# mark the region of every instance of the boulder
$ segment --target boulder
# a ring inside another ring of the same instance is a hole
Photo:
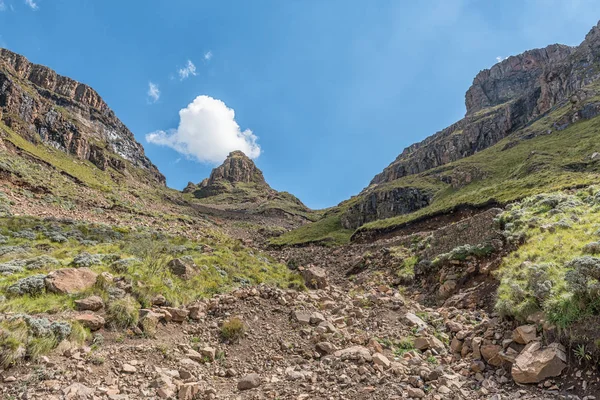
[[[316,289],[323,289],[328,287],[328,283],[326,271],[322,268],[314,266],[311,266],[307,268],[301,268],[300,271],[304,279],[306,284],[309,288]]]
[[[463,341],[460,340],[455,337],[451,342],[450,347],[452,352],[455,353],[461,353],[463,346]]]
[[[200,354],[205,357],[211,361],[214,361],[216,356],[216,351],[214,348],[210,347],[205,347],[200,350]]]
[[[243,377],[243,378],[239,380],[237,386],[238,390],[247,390],[259,387],[261,383],[259,374],[253,373]]]
[[[488,364],[494,366],[498,367],[502,365],[503,361],[499,354],[503,348],[501,346],[490,344],[481,346],[480,351],[483,358]]]
[[[91,330],[91,331],[95,331],[101,329],[105,323],[105,319],[101,316],[96,314],[90,313],[84,313],[76,316],[75,320]]]
[[[316,344],[316,350],[322,355],[331,354],[337,351],[337,347],[333,344],[329,342],[320,342]]]
[[[86,298],[78,300],[75,300],[75,306],[76,310],[81,311],[97,311],[103,308],[104,304],[103,299],[99,296],[91,296]]]
[[[515,382],[523,384],[530,383],[537,383],[551,377],[559,376],[567,365],[567,359],[565,349],[560,343],[554,343],[545,348],[541,348],[540,342],[532,342],[526,346],[520,354],[516,358],[511,371],[512,376]]]
[[[197,268],[195,264],[191,258],[185,257],[177,258],[172,260],[167,264],[167,268],[175,275],[182,279],[186,280],[191,278],[196,274]]]
[[[311,318],[311,314],[312,313],[304,311],[298,310],[293,312],[294,319],[302,325],[309,325],[310,323]]]
[[[512,338],[516,343],[523,344],[527,344],[535,340],[537,336],[537,329],[535,325],[523,325],[516,328],[513,332]]]
[[[88,268],[82,267],[84,268],[68,268],[56,270],[47,275],[45,280],[45,284],[48,291],[60,294],[72,294],[84,291],[90,288],[95,284],[98,274],[97,274]]]
[[[195,320],[199,320],[205,317],[206,313],[206,308],[207,308],[206,304],[202,303],[195,303],[193,304],[188,306],[189,316],[190,319]]]
[[[187,318],[189,314],[189,312],[187,309],[181,308],[167,307],[163,310],[168,312],[171,316],[171,320],[174,322],[180,322],[178,323],[184,322]]]

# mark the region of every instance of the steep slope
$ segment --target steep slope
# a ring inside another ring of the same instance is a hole
[[[133,135],[95,91],[88,86],[58,74],[45,66],[33,64],[24,57],[4,49],[0,49],[0,121],[11,130],[4,129],[5,139],[11,142],[19,140],[10,136],[10,131],[15,132],[20,136],[33,144],[42,144],[90,162],[102,171],[112,171],[128,175],[134,174],[133,169],[138,169],[143,177],[150,183],[164,185],[165,178],[144,154],[143,148],[135,139]]]
[[[279,245],[304,243],[324,240],[342,243],[348,240],[352,231],[359,229],[355,238],[391,231],[413,221],[467,207],[481,207],[489,204],[506,203],[535,193],[596,182],[599,177],[597,116],[600,112],[600,26],[595,26],[578,47],[553,45],[511,57],[478,74],[466,95],[467,112],[465,118],[419,143],[408,148],[358,195],[331,210],[323,220],[289,233],[272,241]]]

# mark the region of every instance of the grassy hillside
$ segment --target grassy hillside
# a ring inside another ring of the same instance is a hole
[[[535,194],[598,183],[600,176],[600,158],[591,159],[593,154],[600,151],[600,117],[575,123],[561,131],[554,130],[553,124],[569,111],[571,106],[567,105],[556,110],[527,127],[485,150],[472,156],[416,175],[408,176],[377,187],[373,191],[384,191],[399,187],[410,187],[435,191],[434,199],[429,206],[412,213],[370,222],[358,228],[357,232],[366,232],[376,230],[391,230],[413,220],[453,209],[462,205],[483,205],[490,202],[507,203]],[[338,238],[338,242],[348,241],[349,233],[341,229],[341,224],[334,223],[335,215],[339,216],[353,203],[361,199],[357,197],[337,207],[327,219],[288,233],[272,242],[277,245],[309,243],[326,238]],[[449,177],[459,182],[463,177],[465,184],[448,185]],[[525,138],[532,133],[543,133],[531,139]]]
[[[599,187],[592,187],[572,193],[557,193],[536,195],[514,205],[499,217],[508,238],[522,245],[505,258],[498,273],[501,284],[498,291],[497,309],[505,316],[511,316],[523,321],[542,310],[546,319],[562,328],[566,328],[590,316],[597,315],[600,308],[598,300],[600,261],[600,193]]]

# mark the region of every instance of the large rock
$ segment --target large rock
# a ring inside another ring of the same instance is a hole
[[[98,274],[97,274],[88,268],[66,268],[53,271],[46,276],[45,282],[47,290],[54,293],[63,294],[75,294],[86,290],[90,288],[95,284]]]
[[[439,352],[445,349],[444,343],[434,336],[427,337],[421,337],[415,338],[414,343],[414,347],[419,350],[423,351],[433,349]]]
[[[486,362],[491,365],[498,367],[503,364],[503,360],[500,355],[501,350],[502,352],[502,347],[498,345],[490,344],[484,345],[480,348],[481,354]]]
[[[185,257],[177,258],[170,261],[167,266],[172,273],[180,278],[185,280],[189,279],[195,275],[197,271],[196,266],[192,259]]]
[[[539,342],[534,342],[527,345],[521,353],[516,358],[511,371],[512,376],[515,382],[523,384],[530,383],[536,383],[544,380],[547,378],[559,376],[567,365],[567,359],[564,347],[558,343],[554,343],[543,349]]]
[[[309,267],[299,269],[302,275],[306,284],[309,288],[318,289],[323,289],[327,287],[328,283],[326,271],[322,268],[315,266],[309,266]]]

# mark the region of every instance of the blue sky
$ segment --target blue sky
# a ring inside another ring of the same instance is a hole
[[[0,45],[94,87],[143,145],[149,157],[167,177],[168,186],[181,189],[190,181],[200,182],[231,147],[240,147],[253,154],[272,187],[293,193],[312,208],[330,207],[360,191],[407,146],[443,128],[464,116],[464,94],[478,70],[491,67],[498,58],[554,43],[577,45],[600,17],[600,1],[511,0],[427,0],[416,2],[396,0],[355,1],[351,0],[162,1],[70,0],[0,0]]]

